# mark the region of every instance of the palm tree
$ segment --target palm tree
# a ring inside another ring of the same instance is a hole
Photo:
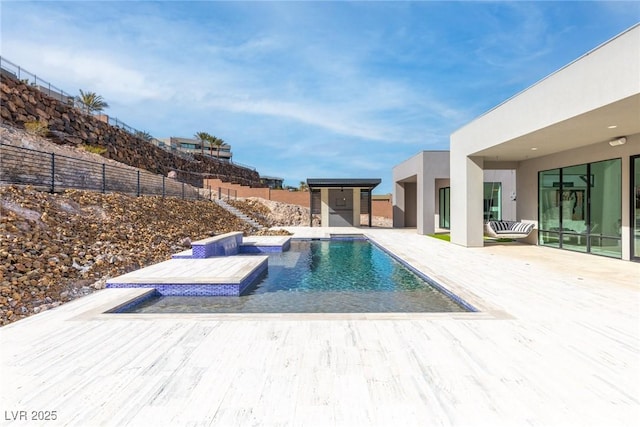
[[[209,155],[212,159],[213,157],[213,143],[216,139],[216,137],[210,134],[207,140],[209,147]]]
[[[204,146],[205,142],[207,142],[211,140],[212,136],[206,132],[198,132],[193,136],[200,141],[201,149],[201,154],[204,155]]]
[[[80,95],[76,97],[76,100],[88,114],[92,114],[94,112],[100,112],[109,106],[100,95],[98,95],[94,92],[85,92],[81,89],[79,89]]]
[[[149,132],[145,131],[136,131],[135,134],[135,136],[143,140],[148,142],[152,140],[153,138],[152,136]]]
[[[217,150],[217,157],[219,160],[219,154],[221,146],[224,144],[224,140],[221,139],[214,136],[213,135],[211,142],[211,144],[216,146]]]

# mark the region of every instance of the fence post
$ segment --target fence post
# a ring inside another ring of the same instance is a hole
[[[55,155],[52,151],[51,156],[51,193],[54,193],[55,189]]]
[[[182,197],[183,201],[185,199],[185,195],[184,182],[182,182]]]
[[[162,179],[162,198],[165,198],[165,178],[163,174]]]
[[[207,187],[209,188],[209,199],[211,202],[212,198],[212,195],[211,186]]]
[[[222,199],[222,188],[220,187],[218,187],[218,198],[219,200]]]
[[[138,169],[137,174],[137,196],[140,196],[140,172]]]
[[[102,192],[103,194],[106,193],[106,164],[103,163],[102,166]]]

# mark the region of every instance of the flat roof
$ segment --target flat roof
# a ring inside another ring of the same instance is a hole
[[[307,183],[310,189],[313,188],[325,188],[329,187],[334,188],[336,187],[341,188],[367,188],[371,190],[381,183],[381,179],[373,179],[351,178],[352,179],[344,178],[321,178],[317,179],[307,179]]]
[[[552,77],[599,50],[604,46],[609,44],[640,26],[640,23],[637,23],[602,43],[565,65],[553,72],[547,75],[524,89],[520,91],[493,107],[476,117],[469,122],[456,129],[453,133],[455,133],[472,123],[478,120],[523,94],[529,91],[533,88]]]

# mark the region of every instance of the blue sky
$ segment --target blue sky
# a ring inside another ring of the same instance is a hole
[[[391,192],[391,168],[421,150],[448,150],[450,133],[489,109],[640,21],[640,2],[218,2],[206,1],[184,2],[49,2],[2,1],[0,55],[74,95],[81,89],[97,92],[111,105],[106,113],[157,137],[190,136],[204,130],[231,143],[235,161],[254,166],[261,174],[284,177],[286,184],[297,186],[305,178],[338,177],[383,178],[377,193]]]

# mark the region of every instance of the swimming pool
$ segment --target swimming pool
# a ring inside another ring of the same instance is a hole
[[[407,268],[380,248],[366,240],[333,239],[329,240],[292,240],[290,251],[269,254],[268,271],[260,282],[245,294],[238,297],[228,296],[154,296],[123,311],[129,313],[382,313],[405,312],[458,312],[473,311],[471,307],[448,296]]]

